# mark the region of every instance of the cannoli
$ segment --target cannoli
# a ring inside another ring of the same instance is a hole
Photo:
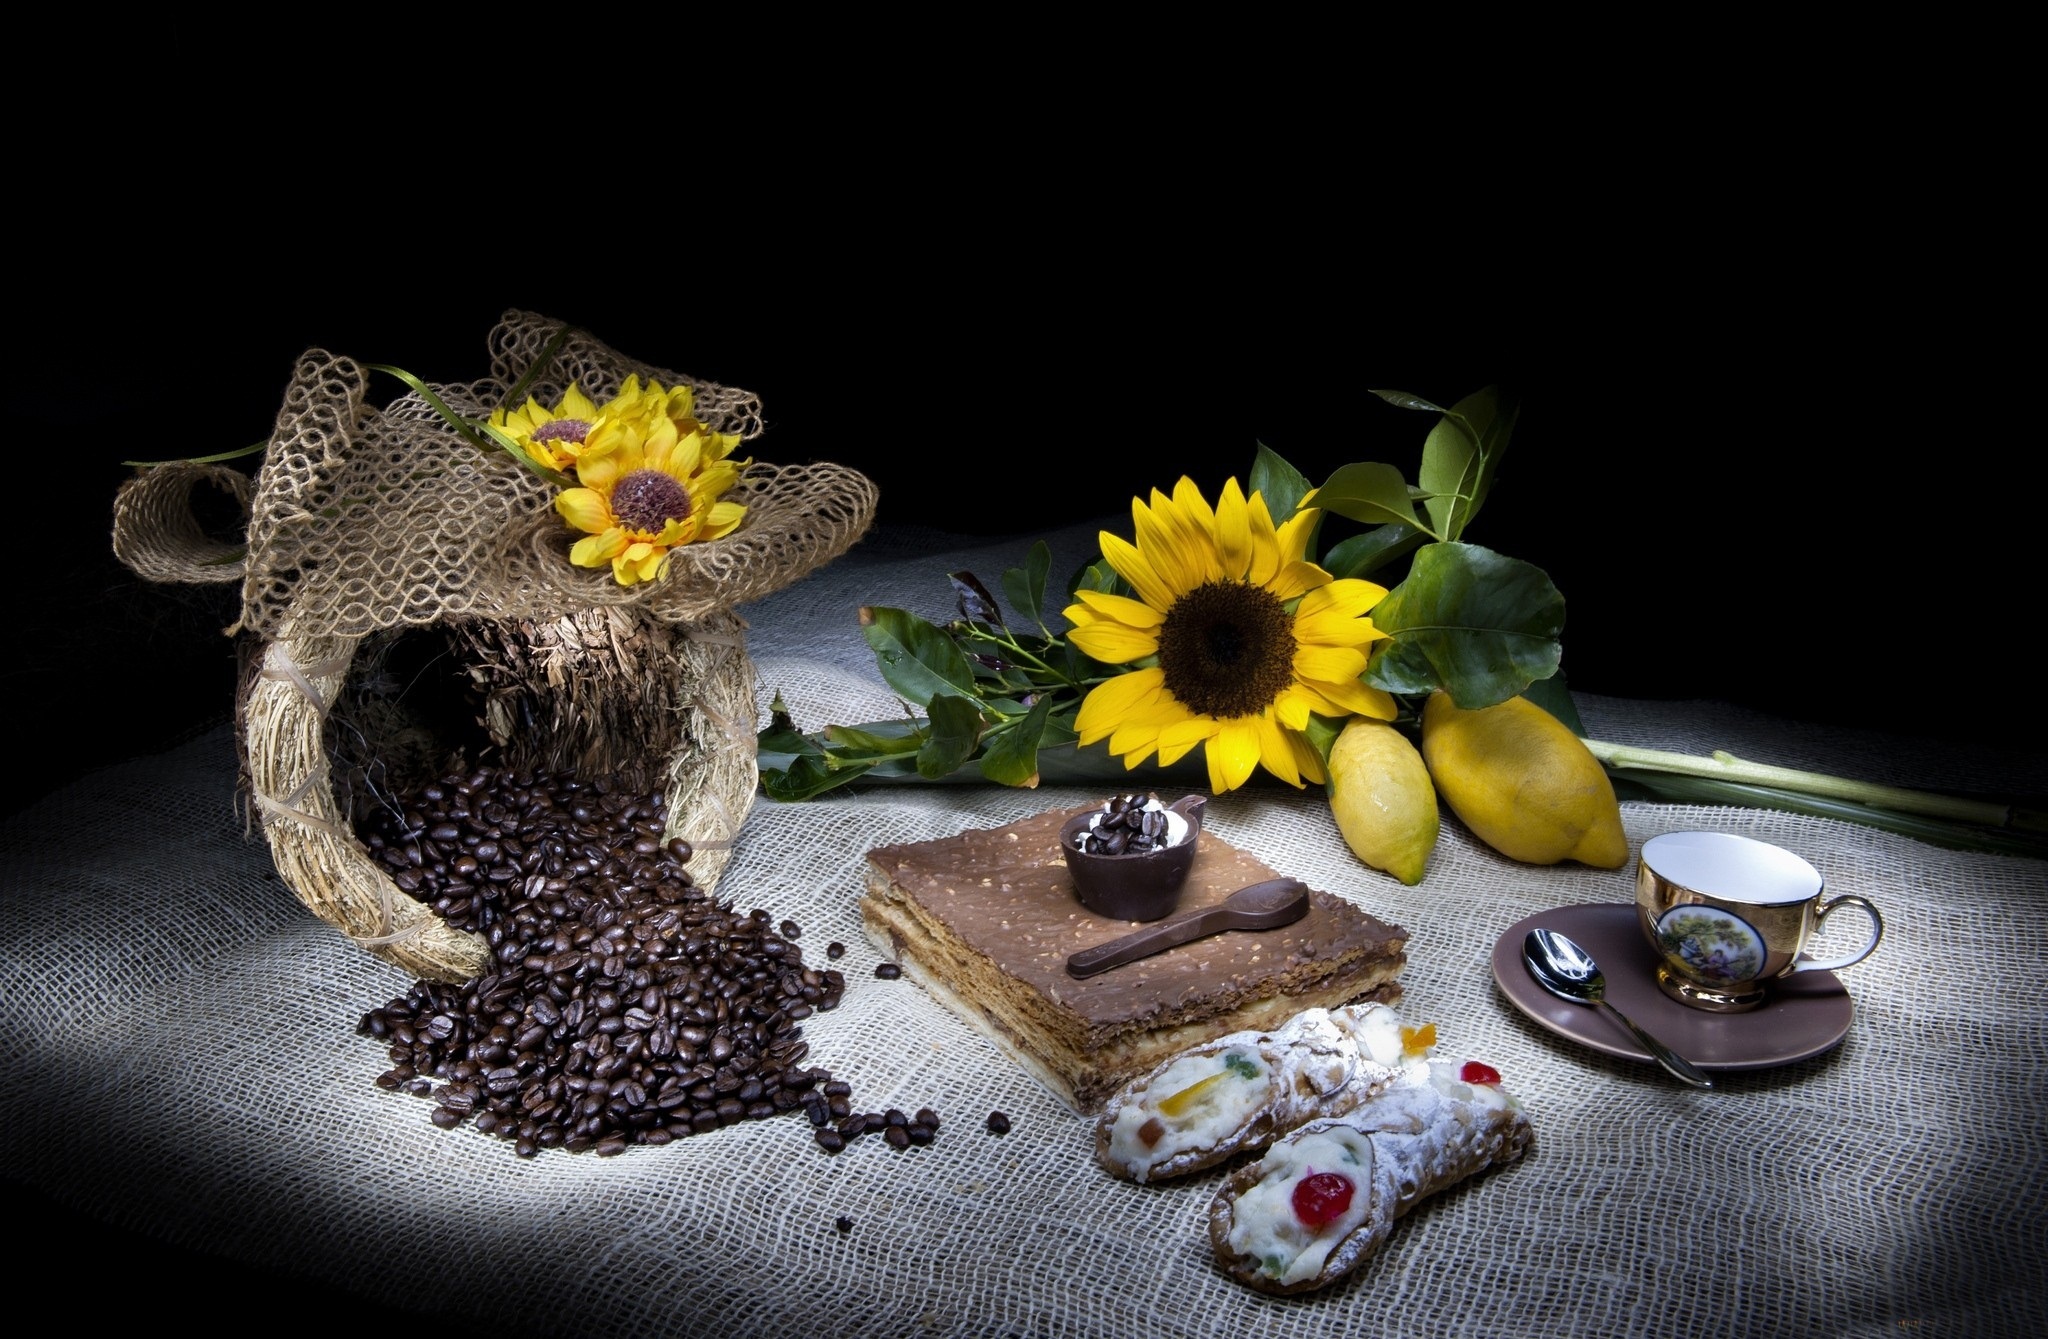
[[[1333,1009],[1310,1008],[1293,1015],[1279,1029],[1235,1032],[1184,1051],[1112,1095],[1097,1119],[1095,1145],[1097,1162],[1116,1177],[1141,1183],[1185,1175],[1257,1149],[1312,1119],[1343,1114],[1424,1066],[1435,1028],[1406,1029],[1392,1006],[1368,1002]]]
[[[1484,1064],[1431,1059],[1424,1070],[1340,1116],[1308,1122],[1274,1143],[1260,1159],[1234,1171],[1216,1193],[1209,1210],[1209,1231],[1215,1258],[1230,1275],[1262,1293],[1293,1294],[1328,1287],[1381,1248],[1398,1218],[1425,1198],[1476,1173],[1520,1158],[1533,1142],[1532,1128],[1519,1103],[1499,1085],[1499,1074]]]

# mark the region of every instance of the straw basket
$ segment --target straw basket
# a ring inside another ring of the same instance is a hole
[[[554,487],[500,451],[478,451],[416,390],[379,409],[367,402],[368,368],[317,348],[300,358],[255,478],[224,465],[186,462],[152,468],[124,484],[115,501],[114,552],[138,575],[157,582],[241,582],[242,677],[236,706],[244,791],[284,880],[307,907],[370,952],[423,978],[459,982],[489,969],[490,949],[396,887],[356,835],[366,807],[474,765],[605,778],[667,796],[666,832],[692,844],[691,878],[709,891],[725,865],[756,794],[756,685],[738,607],[790,584],[844,553],[870,526],[878,494],[865,475],[835,464],[748,466],[730,497],[748,507],[743,525],[723,538],[675,549],[661,578],[630,587],[567,560],[573,535],[553,509]],[[519,391],[552,405],[572,382],[600,404],[630,376],[693,388],[698,419],[749,442],[763,429],[757,397],[626,359],[593,338],[532,313],[508,310],[490,336],[490,375],[476,382],[427,388],[462,419],[481,420]],[[246,545],[211,538],[194,513],[199,489],[220,489],[246,516]]]

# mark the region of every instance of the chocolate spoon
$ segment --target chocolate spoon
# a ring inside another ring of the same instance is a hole
[[[1276,878],[1240,888],[1218,904],[1174,916],[1127,935],[1069,956],[1065,967],[1069,975],[1078,978],[1088,977],[1216,933],[1233,929],[1262,930],[1286,925],[1300,919],[1310,908],[1309,888],[1297,878]]]

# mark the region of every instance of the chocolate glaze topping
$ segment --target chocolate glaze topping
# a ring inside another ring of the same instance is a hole
[[[1299,920],[1274,930],[1224,932],[1090,978],[1076,980],[1064,969],[1069,954],[1127,935],[1136,923],[1099,917],[1079,904],[1057,843],[1063,821],[1095,805],[1052,811],[1000,827],[966,831],[949,838],[875,848],[867,856],[875,871],[994,966],[1075,1014],[1090,1031],[1152,1025],[1165,1018],[1205,1017],[1252,998],[1316,988],[1357,975],[1361,994],[1403,961],[1407,932],[1367,914],[1334,894],[1312,889],[1310,911]],[[1205,830],[1179,904],[1181,911],[1214,905],[1242,886],[1277,877],[1275,869]]]

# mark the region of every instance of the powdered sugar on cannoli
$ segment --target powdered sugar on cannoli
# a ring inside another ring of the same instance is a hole
[[[1239,1153],[1253,1151],[1310,1120],[1346,1112],[1409,1076],[1424,1074],[1431,1029],[1408,1029],[1391,1006],[1368,1002],[1333,1010],[1307,1008],[1275,1031],[1234,1033],[1183,1052],[1111,1097],[1097,1121],[1097,1162],[1114,1175],[1141,1183],[1181,1175],[1215,1165]]]
[[[1343,1115],[1310,1121],[1274,1143],[1261,1160],[1235,1171],[1213,1199],[1208,1222],[1216,1259],[1235,1277],[1260,1291],[1292,1294],[1330,1285],[1378,1250],[1390,1234],[1395,1220],[1428,1196],[1489,1167],[1521,1158],[1534,1138],[1526,1115],[1489,1065],[1434,1060]]]

